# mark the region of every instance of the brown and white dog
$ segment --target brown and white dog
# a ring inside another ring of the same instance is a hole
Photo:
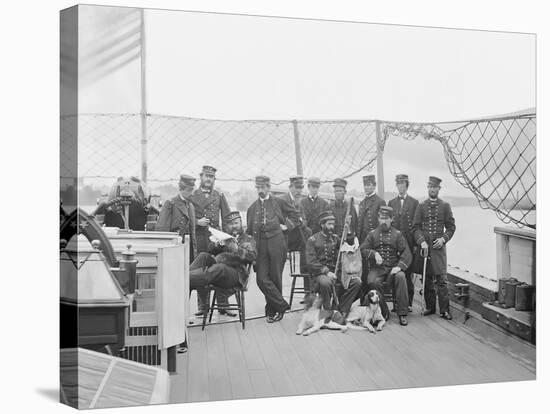
[[[376,331],[381,331],[385,324],[385,320],[382,314],[380,303],[380,298],[378,292],[375,290],[370,290],[366,296],[365,306],[357,306],[351,310],[347,319],[348,327],[356,327],[358,324],[372,333]]]
[[[348,327],[344,324],[340,324],[331,319],[335,317],[336,312],[321,310],[322,300],[317,294],[308,294],[304,300],[304,311],[296,333],[298,335],[302,335],[306,336],[319,330],[325,328],[336,330],[340,330],[343,332],[347,331]]]

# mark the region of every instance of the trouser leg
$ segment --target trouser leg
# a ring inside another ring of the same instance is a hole
[[[439,309],[440,313],[449,312],[449,296],[447,278],[447,274],[436,275],[436,280],[435,285],[436,283],[437,294],[439,305]],[[435,303],[435,297],[434,300]]]
[[[264,295],[266,302],[266,316],[272,316],[277,312],[282,312],[288,309],[288,304],[284,299],[282,295],[282,271],[286,256],[286,245],[282,234],[268,239],[260,238],[257,261],[257,282],[258,286]]]
[[[392,286],[393,294],[395,298],[396,302],[396,311],[399,316],[406,316],[408,313],[408,306],[409,302],[407,284],[406,280],[406,276],[404,272],[400,271],[393,275],[388,275],[388,283]]]
[[[284,312],[290,307],[282,295],[282,275],[287,256],[287,245],[282,234],[268,239],[269,266],[269,280],[271,280],[275,288],[271,293],[270,298],[277,312]]]
[[[214,257],[210,254],[206,252],[200,252],[190,265],[190,272],[196,269],[207,268],[212,265],[216,263]],[[204,289],[197,289],[197,307],[199,311],[203,310],[207,306],[206,299],[206,294]]]
[[[353,279],[351,279],[347,289],[344,289],[343,285],[339,281],[336,285],[336,291],[338,295],[339,299],[339,311],[344,314],[348,314],[354,301],[358,299],[361,295],[362,282],[354,277]]]
[[[407,289],[408,297],[408,306],[412,306],[415,289],[414,288],[413,277],[413,273],[411,269],[409,269],[405,272],[406,278]]]
[[[427,269],[432,267],[428,264],[426,272],[426,277],[424,290],[426,309],[430,311],[435,311],[436,307],[436,295],[434,283],[434,276],[430,268],[430,270]]]
[[[315,291],[317,291],[322,301],[322,305],[323,309],[327,310],[331,310],[332,292],[332,288],[334,281],[326,275],[322,274],[315,278],[314,287]]]

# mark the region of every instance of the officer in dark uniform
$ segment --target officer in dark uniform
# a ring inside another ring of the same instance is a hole
[[[342,285],[340,274],[342,269],[335,269],[340,246],[340,238],[334,233],[335,227],[335,217],[331,211],[325,211],[320,214],[319,219],[321,230],[308,239],[306,247],[307,262],[310,271],[314,277],[314,288],[319,294],[322,300],[324,310],[332,310],[331,301],[333,293],[333,285],[335,288],[335,292],[339,300],[339,311],[345,316],[349,313],[352,303],[361,295],[361,281],[357,278],[352,278],[347,289]]]
[[[197,255],[195,228],[195,214],[194,207],[189,198],[193,191],[196,179],[190,175],[182,174],[178,184],[180,193],[171,199],[166,201],[162,207],[159,216],[155,229],[158,231],[163,231],[178,232],[182,238],[183,242],[185,239],[185,235],[189,235],[191,243],[190,250],[190,262],[192,262]]]
[[[365,175],[363,179],[364,188],[366,196],[359,204],[358,223],[358,233],[359,243],[362,243],[365,239],[368,233],[378,226],[378,214],[380,207],[386,205],[385,201],[375,193],[376,187],[375,175]]]
[[[395,179],[398,192],[398,196],[388,202],[389,206],[393,208],[393,217],[392,226],[401,231],[407,242],[414,259],[415,254],[416,245],[413,233],[413,220],[416,209],[419,203],[416,199],[407,194],[409,186],[409,177],[405,174],[398,174]],[[409,311],[412,311],[412,305],[414,293],[414,287],[412,275],[413,267],[411,264],[405,273],[406,274],[409,300]]]
[[[349,220],[348,233],[347,238],[350,234],[355,235],[357,227],[357,213],[355,208],[353,199],[349,200],[345,200],[347,181],[342,178],[336,178],[333,183],[334,196],[334,200],[330,200],[328,209],[332,211],[335,218],[335,233],[340,240],[346,220]],[[348,206],[351,201],[350,216],[346,217]]]
[[[446,245],[454,235],[456,227],[450,204],[438,198],[442,179],[430,175],[428,183],[428,199],[419,204],[413,220],[413,229],[415,240],[421,251],[428,255],[424,295],[427,309],[424,314],[429,315],[436,313],[436,287],[439,304],[439,310],[442,317],[448,320],[452,319],[449,309],[449,295],[447,283],[447,268]]]
[[[305,241],[307,238],[307,230],[305,225],[305,221],[301,203],[303,196],[302,197],[303,181],[303,176],[299,175],[296,175],[289,178],[289,192],[280,196],[281,199],[294,206],[295,209],[299,211],[300,217],[301,225],[286,232],[287,240],[287,245],[288,251],[303,251],[305,248]],[[289,219],[287,219],[287,227],[292,226]]]
[[[320,184],[320,178],[316,177],[309,177],[307,181],[308,183],[308,195],[301,200],[301,207],[306,224],[306,225],[311,231],[313,235],[322,230],[319,223],[319,215],[324,211],[329,210],[329,203],[318,195]]]
[[[285,237],[283,231],[291,230],[300,225],[300,218],[298,210],[291,204],[280,198],[274,197],[270,194],[271,185],[269,177],[263,176],[257,176],[255,182],[258,199],[247,209],[247,233],[255,238],[257,248],[256,277],[258,286],[264,295],[266,302],[265,310],[267,323],[279,321],[283,318],[285,311],[289,309],[289,305],[282,295],[282,273],[287,254],[287,249]]]
[[[190,199],[195,208],[196,224],[195,230],[197,243],[197,253],[208,252],[210,243],[209,239],[210,233],[208,229],[210,227],[221,230],[220,224],[225,227],[224,218],[230,211],[225,195],[214,189],[216,169],[212,166],[204,165],[200,174],[200,187],[193,192]],[[199,294],[197,297],[198,312],[194,315],[201,316],[206,305],[202,302],[202,298]],[[227,297],[218,294],[217,299],[219,305],[228,304]],[[218,313],[230,316],[236,316],[236,314],[226,310],[220,309]]]
[[[367,285],[365,292],[376,289],[382,293],[382,284],[385,280],[392,288],[396,302],[397,313],[399,317],[400,324],[404,326],[408,324],[407,319],[409,301],[408,296],[405,272],[412,262],[412,256],[406,240],[400,231],[391,226],[393,208],[381,205],[378,215],[379,226],[367,235],[360,247],[362,255],[370,263],[366,281]]]
[[[213,247],[211,253],[201,252],[195,260],[190,264],[190,290],[197,289],[198,296],[202,297],[203,303],[207,303],[207,293],[206,286],[211,284],[222,289],[229,289],[239,286],[243,287],[247,285],[249,274],[249,265],[253,263],[256,259],[256,246],[254,238],[243,231],[241,217],[239,211],[234,211],[223,217],[227,224],[226,229],[228,233],[234,236],[236,241],[226,241]]]

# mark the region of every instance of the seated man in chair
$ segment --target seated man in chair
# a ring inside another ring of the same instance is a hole
[[[362,255],[369,263],[366,292],[375,289],[382,293],[382,283],[386,282],[392,287],[396,301],[397,312],[400,324],[404,326],[408,324],[406,315],[408,314],[408,293],[405,272],[412,262],[412,255],[403,234],[391,225],[393,209],[391,207],[381,206],[379,212],[379,225],[367,235],[360,247]]]
[[[248,235],[243,231],[241,217],[239,211],[233,211],[226,215],[227,232],[235,238],[220,243],[211,248],[211,253],[204,252],[200,253],[197,257],[190,265],[190,291],[196,289],[198,294],[204,299],[203,303],[207,304],[207,286],[212,285],[221,289],[231,289],[237,287],[246,287],[249,274],[249,265],[255,261],[256,257],[256,247],[254,238]]]
[[[347,288],[345,288],[340,279],[340,269],[335,269],[340,248],[340,241],[335,232],[335,217],[331,211],[325,211],[320,214],[319,219],[321,231],[315,234],[308,239],[306,245],[306,259],[309,270],[313,276],[313,289],[318,292],[322,300],[322,305],[325,310],[332,310],[331,301],[334,291],[337,296],[339,301],[339,311],[345,316],[349,313],[352,303],[360,296],[361,286],[361,281],[356,278],[352,278]],[[352,233],[349,234],[353,237]]]

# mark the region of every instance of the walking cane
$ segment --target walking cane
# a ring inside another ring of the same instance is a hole
[[[423,249],[421,249],[420,253],[423,258],[423,263],[422,284],[422,288],[420,292],[420,294],[422,298],[421,307],[422,305],[421,311],[423,316],[426,309],[425,291],[426,277],[426,271],[428,255],[428,251]]]

